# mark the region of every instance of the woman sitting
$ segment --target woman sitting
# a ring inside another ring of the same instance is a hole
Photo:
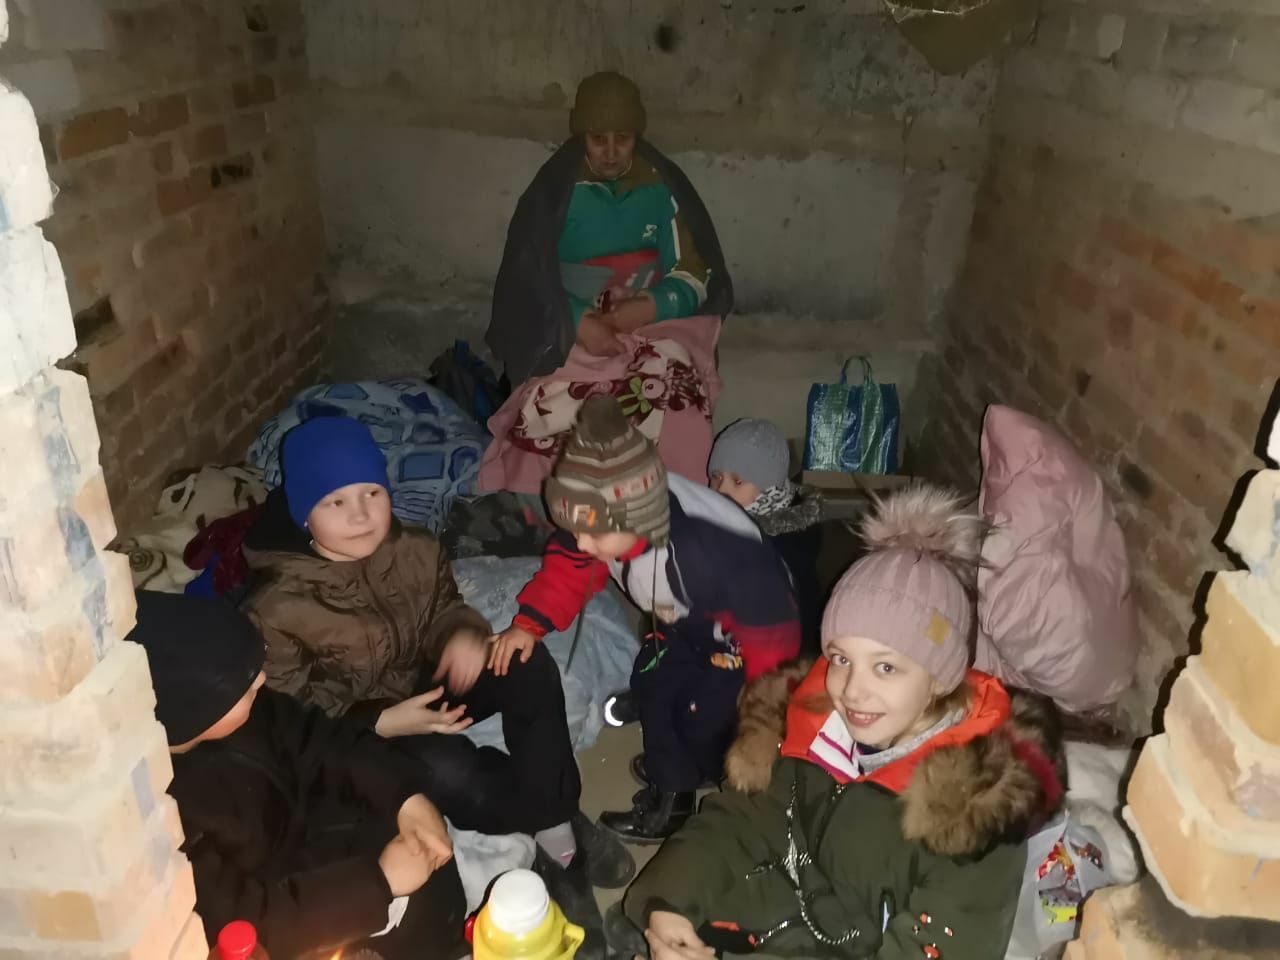
[[[489,424],[496,439],[481,470],[481,487],[537,492],[587,395],[607,393],[621,398],[635,426],[656,442],[671,468],[701,480],[710,441],[709,416],[719,385],[713,370],[718,321],[733,306],[732,287],[711,219],[693,187],[678,167],[643,139],[647,116],[637,88],[628,78],[609,71],[586,78],[580,85],[570,117],[572,136],[545,164],[517,204],[495,286],[492,319],[485,339],[518,391]]]

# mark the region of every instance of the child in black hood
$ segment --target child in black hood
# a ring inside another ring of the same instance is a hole
[[[331,956],[335,950],[359,944],[384,958],[448,958],[460,955],[465,902],[443,817],[417,787],[418,769],[367,728],[337,719],[263,687],[263,640],[248,619],[227,603],[202,598],[142,592],[138,596],[137,625],[128,638],[146,648],[156,696],[156,713],[167,734],[175,773],[168,792],[175,798],[186,838],[183,849],[193,865],[198,910],[211,942],[225,923],[241,918],[255,924],[264,947],[277,957]]]

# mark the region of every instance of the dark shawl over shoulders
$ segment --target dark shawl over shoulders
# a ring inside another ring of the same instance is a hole
[[[532,377],[550,374],[563,363],[576,337],[560,274],[558,243],[584,154],[582,140],[571,137],[547,160],[519,200],[510,223],[503,256],[495,283],[490,324],[484,339],[514,386]],[[712,272],[702,313],[726,316],[733,308],[733,288],[715,228],[707,209],[680,167],[643,139],[637,145],[638,154],[653,165],[671,191],[693,235],[697,249]]]

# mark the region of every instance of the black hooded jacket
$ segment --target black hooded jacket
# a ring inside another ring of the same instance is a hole
[[[518,202],[508,230],[503,257],[495,283],[490,324],[484,338],[514,387],[533,377],[550,374],[562,365],[575,340],[573,321],[561,278],[558,245],[584,153],[582,138],[574,137],[565,142],[544,164]],[[725,316],[732,310],[734,301],[732,283],[711,217],[692,184],[677,165],[644,139],[637,141],[637,154],[652,164],[670,190],[691,231],[698,250],[712,271],[703,312]]]

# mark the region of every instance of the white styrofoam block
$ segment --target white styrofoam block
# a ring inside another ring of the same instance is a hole
[[[2,45],[8,40],[8,24],[7,3],[0,0],[0,45]]]
[[[46,116],[74,111],[82,102],[81,88],[69,55],[60,55],[2,65],[0,70],[7,82],[26,96],[37,116]]]
[[[1116,14],[1104,14],[1100,19],[1096,39],[1097,46],[1095,52],[1098,58],[1104,60],[1111,58],[1121,47],[1123,43],[1126,24],[1126,17]]]
[[[1232,527],[1226,537],[1226,543],[1256,575],[1266,576],[1272,565],[1280,571],[1280,470],[1261,470],[1252,478],[1237,510]]]
[[[1280,466],[1280,414],[1277,414],[1273,420],[1270,430],[1270,435],[1266,450],[1266,454],[1267,458],[1273,465]],[[1277,390],[1280,391],[1280,382],[1277,382]]]
[[[1252,147],[1267,134],[1267,126],[1272,120],[1266,108],[1271,96],[1267,90],[1211,78],[1203,78],[1193,83],[1189,96],[1182,109],[1181,123],[1184,127],[1215,138]]]
[[[1280,584],[1276,584],[1275,567],[1264,567],[1259,574],[1244,576],[1244,572],[1238,572],[1240,576],[1228,580],[1228,590],[1234,594],[1241,605],[1254,619],[1275,648],[1280,648]],[[1220,577],[1231,577],[1231,574],[1219,574]],[[1280,854],[1280,840],[1276,849]]]
[[[32,226],[0,234],[0,394],[8,393],[28,382],[42,370],[74,351],[76,344],[73,323],[62,268],[55,248],[46,240],[38,227]]]
[[[34,50],[104,50],[110,47],[110,34],[105,10],[100,0],[16,0],[16,4],[22,12],[26,29],[23,41],[26,48]]]
[[[23,94],[0,83],[0,233],[30,227],[50,215],[53,196],[38,132],[35,115],[29,102]]]

